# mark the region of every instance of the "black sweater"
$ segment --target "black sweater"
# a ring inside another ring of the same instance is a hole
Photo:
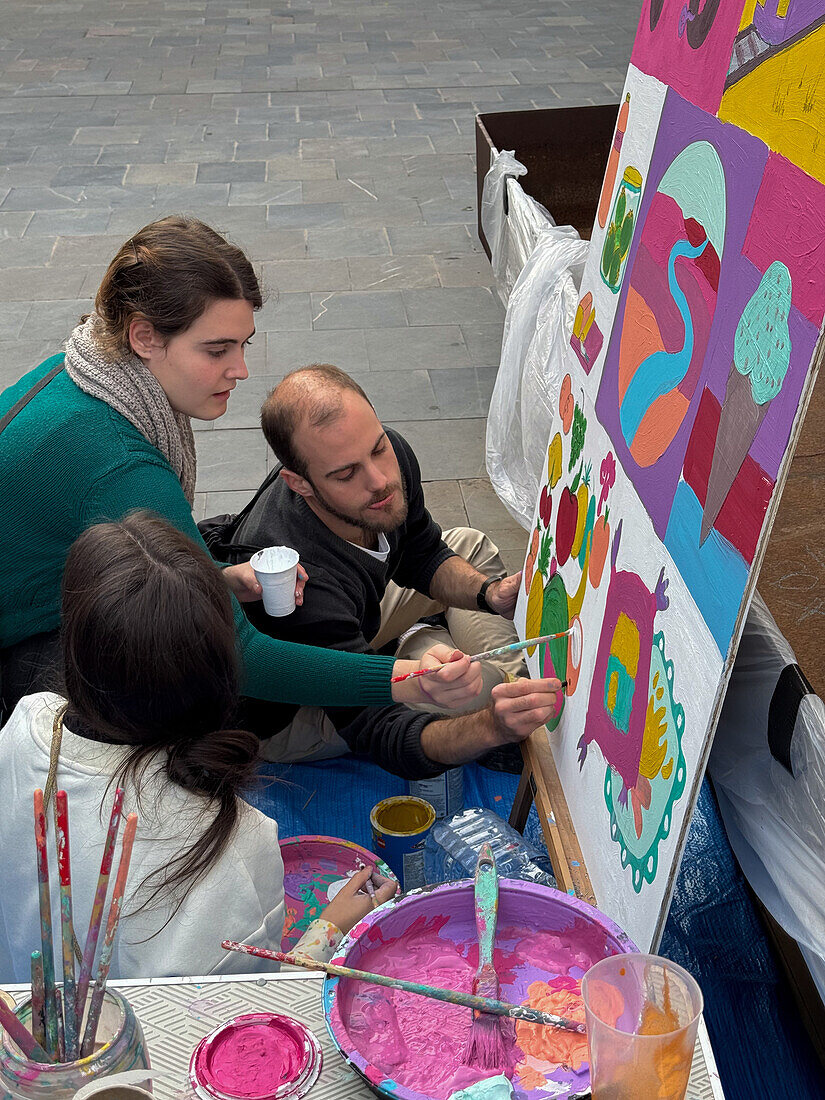
[[[380,602],[391,579],[402,588],[413,588],[427,595],[434,572],[453,554],[441,538],[441,530],[425,508],[419,464],[409,444],[395,430],[386,431],[396,454],[407,496],[408,514],[404,524],[386,535],[390,550],[384,563],[335,535],[280,477],[263,491],[231,540],[245,548],[229,557],[234,562],[249,560],[251,548],[285,544],[297,550],[309,576],[302,606],[283,618],[268,617],[261,602],[242,605],[249,618],[259,631],[284,640],[363,653],[372,652],[370,642],[380,628]],[[369,756],[387,770],[406,778],[422,778],[438,774],[445,769],[427,758],[420,747],[421,731],[434,718],[397,704],[378,708],[324,708],[340,734],[355,753]],[[262,737],[287,725],[295,712],[294,708],[247,700],[246,724]]]

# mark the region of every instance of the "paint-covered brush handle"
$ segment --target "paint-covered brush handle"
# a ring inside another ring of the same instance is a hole
[[[482,996],[434,987],[401,979],[318,961],[307,956],[297,956],[224,939],[222,949],[235,951],[311,970],[322,972],[334,977],[342,977],[400,990],[499,1016],[508,1017],[559,1028],[581,1034],[585,1034],[585,1024],[526,1006],[516,1005]]]
[[[499,896],[498,878],[492,846],[486,841],[482,846],[477,862],[474,891],[475,915],[479,946],[479,967],[493,965],[493,953],[496,930]]]

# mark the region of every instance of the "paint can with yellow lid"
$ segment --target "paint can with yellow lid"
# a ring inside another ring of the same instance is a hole
[[[427,836],[436,820],[436,812],[432,805],[423,799],[409,795],[401,795],[382,800],[373,807],[370,816],[373,840],[373,850],[382,857],[399,879],[405,892],[424,885],[424,847]]]

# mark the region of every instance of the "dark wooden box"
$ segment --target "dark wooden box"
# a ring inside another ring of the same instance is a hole
[[[476,115],[477,202],[479,238],[489,258],[490,250],[481,226],[480,216],[483,182],[490,165],[490,149],[514,149],[516,158],[528,169],[527,175],[520,177],[519,182],[524,191],[545,206],[559,225],[572,224],[583,238],[589,239],[618,113],[618,104],[489,113]]]

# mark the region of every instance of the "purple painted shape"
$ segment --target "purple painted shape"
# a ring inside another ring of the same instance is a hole
[[[324,1012],[333,1041],[349,1063],[383,1095],[399,1100],[444,1100],[446,1083],[423,1092],[404,1083],[411,1064],[429,1058],[434,1077],[447,1078],[452,1069],[458,1070],[471,1017],[467,1010],[381,989],[373,1020],[389,1041],[382,1043],[377,1032],[365,1032],[364,984],[329,978],[324,983]],[[532,982],[579,978],[600,957],[639,950],[611,920],[584,902],[555,890],[526,882],[501,879],[495,962],[505,1000],[524,1001]],[[367,964],[384,972],[426,981],[432,974],[421,970],[422,952],[430,951],[430,967],[460,984],[471,980],[478,961],[472,882],[467,881],[414,892],[367,915],[343,942],[334,962],[361,968]],[[513,1081],[520,1100],[534,1100],[551,1095],[560,1099],[589,1087],[589,1068],[586,1064],[577,1072],[548,1063],[548,1087],[532,1089]],[[441,1033],[436,1055],[421,1048],[421,1021],[429,1017],[435,1006],[448,1010],[456,1028]],[[411,1027],[400,1008],[399,995],[416,1003]],[[403,1038],[407,1057],[398,1059],[398,1034]],[[388,992],[392,998],[380,1000]]]
[[[721,265],[717,303],[709,338],[711,342],[720,310],[725,308],[725,299],[735,284],[737,263],[768,154],[767,147],[759,140],[698,110],[668,89],[639,212],[639,222],[633,239],[604,365],[596,406],[597,416],[612,440],[616,453],[648,512],[658,535],[663,539],[701,391],[700,382],[706,371],[710,356],[706,353],[700,378],[694,390],[690,408],[669,447],[652,467],[640,468],[632,457],[624,439],[619,420],[618,397],[619,355],[629,286],[633,283],[635,262],[645,230],[647,216],[663,176],[677,155],[693,142],[705,140],[711,143],[719,154],[726,177],[727,199],[727,223]]]
[[[768,0],[763,4],[757,4],[752,23],[764,41],[774,46],[780,45],[796,37],[825,19],[825,5],[822,0],[791,0],[786,16],[780,17],[777,13],[780,0]]]

